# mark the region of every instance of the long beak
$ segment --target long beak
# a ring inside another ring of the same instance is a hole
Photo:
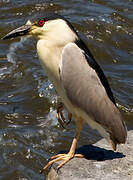
[[[8,39],[14,38],[20,36],[26,35],[31,29],[32,26],[30,25],[25,25],[23,26],[22,26],[12,31],[6,35],[2,38],[3,40]]]

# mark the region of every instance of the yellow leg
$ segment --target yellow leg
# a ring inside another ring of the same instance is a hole
[[[51,157],[51,161],[49,161],[47,165],[41,170],[41,173],[45,171],[49,166],[58,161],[63,160],[63,162],[58,165],[57,169],[61,168],[64,164],[65,164],[71,159],[74,157],[83,158],[83,155],[81,154],[75,154],[75,152],[77,144],[80,134],[80,133],[82,129],[83,124],[83,120],[82,119],[78,119],[77,125],[76,128],[76,133],[74,138],[70,149],[68,153],[69,154],[59,154],[55,156]]]

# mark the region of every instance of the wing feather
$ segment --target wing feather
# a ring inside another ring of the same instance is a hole
[[[73,43],[69,43],[69,44],[65,46],[63,50],[61,63],[60,70],[60,75],[62,84],[70,101],[76,106],[86,112],[86,113],[90,118],[98,123],[110,134],[110,138],[117,144],[118,143],[124,143],[126,139],[126,129],[120,113],[116,106],[115,105],[110,99],[106,90],[97,74],[95,69],[94,69],[90,66],[88,62],[90,57],[85,55],[85,52],[80,49],[77,45]],[[93,60],[91,58],[91,64]]]

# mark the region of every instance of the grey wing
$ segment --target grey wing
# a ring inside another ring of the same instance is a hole
[[[112,101],[109,98],[106,91],[99,78],[95,70],[89,64],[84,53],[77,45],[73,43],[70,43],[64,47],[62,54],[62,58],[60,66],[60,76],[62,84],[66,92],[67,96],[72,103],[73,104],[84,111],[90,118],[100,124],[110,135],[111,139],[117,143],[124,143],[126,138],[126,129],[124,123],[122,119],[119,111]]]

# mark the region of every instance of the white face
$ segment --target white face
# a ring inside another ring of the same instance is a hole
[[[57,45],[57,44],[62,46],[63,45],[64,45],[70,42],[74,42],[78,37],[77,36],[71,29],[65,21],[66,20],[60,19],[56,19],[54,20],[50,20],[43,23],[45,24],[41,26],[33,25],[32,26],[32,30],[31,28],[30,34],[34,36],[38,39],[44,39],[48,41],[48,40]],[[31,24],[31,22],[29,21],[25,24]]]

